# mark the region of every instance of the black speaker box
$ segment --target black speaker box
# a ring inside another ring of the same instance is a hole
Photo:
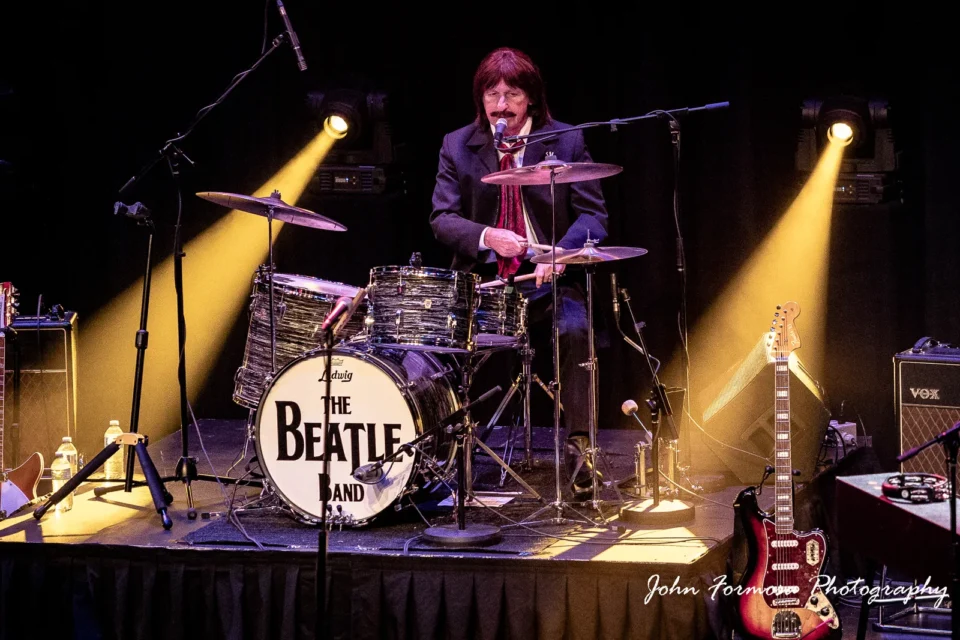
[[[76,375],[77,317],[74,312],[66,312],[63,318],[17,316],[11,325],[16,335],[12,343],[8,342],[8,356],[11,349],[16,349],[19,363],[19,393],[15,394],[15,371],[8,358],[5,389],[5,405],[10,408],[19,400],[16,409],[18,419],[16,427],[5,429],[5,461],[11,468],[36,451],[42,454],[47,468],[45,475],[64,436],[70,436],[77,443],[77,428]],[[7,427],[12,426],[8,418]]]
[[[734,367],[724,385],[704,412],[702,425],[706,434],[691,429],[692,465],[698,473],[719,472],[733,475],[743,484],[759,483],[767,464],[774,465],[775,433],[775,360],[767,354],[766,335],[762,335],[756,345],[743,361]],[[788,359],[790,383],[791,457],[793,468],[800,471],[799,481],[808,481],[815,475],[817,458],[830,418],[830,413],[815,382],[805,371],[795,354]]]
[[[895,407],[900,438],[900,454],[932,439],[938,434],[960,421],[960,348],[940,343],[931,339],[922,339],[911,349],[894,355],[895,385]],[[901,465],[901,472],[914,473],[920,472],[946,474],[943,451],[940,445],[929,447]]]

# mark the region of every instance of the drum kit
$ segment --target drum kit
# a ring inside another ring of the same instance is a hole
[[[302,522],[364,526],[389,509],[400,511],[402,498],[415,499],[457,475],[457,501],[462,510],[464,495],[470,496],[470,466],[474,446],[484,450],[538,500],[544,499],[474,433],[469,407],[499,391],[499,387],[470,402],[468,396],[474,372],[495,350],[516,349],[523,357],[524,368],[491,420],[491,426],[521,384],[525,435],[525,464],[532,467],[530,401],[532,352],[527,333],[527,302],[514,283],[534,275],[483,282],[477,274],[423,266],[416,252],[408,264],[373,267],[366,288],[274,270],[272,221],[341,233],[347,227],[318,213],[284,203],[278,191],[265,198],[219,192],[200,192],[197,196],[229,208],[267,217],[269,264],[259,267],[253,278],[247,336],[242,363],[234,376],[233,402],[249,410],[248,438],[254,442],[266,492],[281,501],[281,507]],[[597,264],[644,255],[645,248],[601,247],[590,238],[581,249],[555,249],[555,237],[545,252],[533,257],[531,262],[584,267],[587,277],[589,361],[580,365],[591,372],[589,407],[590,446],[577,462],[597,468],[597,382],[593,319],[593,271]],[[542,185],[599,179],[621,172],[619,166],[593,163],[561,163],[550,155],[541,164],[501,171],[482,178],[492,184]],[[554,400],[557,507],[561,503],[559,417],[561,403],[558,386],[540,384]],[[558,380],[557,320],[554,316],[554,363]],[[599,505],[597,474],[593,474],[593,505]],[[324,333],[335,318],[334,340]]]

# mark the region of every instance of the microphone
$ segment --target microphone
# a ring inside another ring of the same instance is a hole
[[[637,415],[638,407],[637,403],[633,399],[628,399],[622,403],[621,408],[622,412],[626,415],[633,415],[644,430],[651,439],[651,442],[653,436]]]
[[[353,301],[353,298],[348,296],[341,296],[336,302],[333,308],[329,311],[320,328],[321,332],[325,332],[343,312],[347,310],[351,305]]]
[[[610,275],[612,291],[613,304],[614,318],[619,326],[620,318],[619,297],[617,285],[616,273],[611,273]]]
[[[496,122],[496,126],[494,136],[494,145],[499,146],[502,142],[504,136],[504,132],[507,126],[507,121],[505,118],[501,118]]]
[[[382,460],[357,467],[351,475],[358,481],[365,484],[375,484],[381,480],[384,475],[382,468],[383,464]]]
[[[276,0],[276,5],[284,23],[285,29],[297,59],[298,67],[300,71],[305,71],[307,67],[305,60],[302,54],[298,38],[293,28],[284,6],[281,0]]]

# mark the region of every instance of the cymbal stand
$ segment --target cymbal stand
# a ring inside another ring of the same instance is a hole
[[[612,477],[611,467],[606,457],[597,443],[597,401],[598,394],[597,381],[597,361],[595,351],[593,312],[593,277],[595,268],[593,264],[587,263],[585,267],[587,289],[588,347],[588,362],[579,364],[590,372],[590,390],[588,406],[588,431],[590,443],[589,449],[581,452],[571,476],[571,487],[581,467],[586,463],[592,471],[592,498],[587,504],[602,514],[602,502],[599,498],[600,484],[598,477],[598,460],[603,463],[611,480],[611,486],[615,489],[617,496],[617,502],[622,503],[623,499],[618,484]],[[594,246],[597,241],[590,240],[588,235],[586,246]]]
[[[475,445],[481,449],[502,468],[505,473],[509,473],[529,494],[539,501],[543,501],[542,496],[521,477],[480,438],[476,437],[474,430],[475,424],[468,412],[464,425],[462,440],[465,451],[463,458],[463,464],[465,475],[464,481],[465,493],[471,501],[474,497],[473,486],[472,457]],[[473,363],[473,354],[468,355],[462,368],[460,392],[465,404],[469,404],[468,392],[472,384],[473,374],[492,353],[488,351],[481,356],[479,363]],[[497,411],[501,412],[506,403],[502,402]]]
[[[593,524],[591,520],[575,510],[563,500],[560,472],[561,467],[560,404],[561,400],[558,297],[556,282],[556,248],[551,253],[552,280],[551,286],[552,304],[552,353],[554,369],[554,380],[548,385],[554,395],[553,412],[555,467],[555,500],[539,509],[524,520],[524,524],[530,525],[539,524],[571,524],[585,522]],[[551,206],[551,247],[557,247],[556,218],[556,173],[565,164],[557,159],[553,152],[547,152],[541,166],[549,166]],[[527,520],[535,520],[540,514],[552,511],[554,515],[548,519],[531,522]],[[566,511],[571,511],[578,516],[577,521],[563,517]]]

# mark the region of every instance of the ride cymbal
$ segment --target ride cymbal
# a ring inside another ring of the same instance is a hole
[[[198,192],[196,196],[226,207],[266,217],[271,210],[273,219],[311,228],[332,231],[347,231],[346,226],[326,217],[306,209],[287,204],[281,199],[279,191],[275,191],[268,197],[258,197],[222,192]]]

